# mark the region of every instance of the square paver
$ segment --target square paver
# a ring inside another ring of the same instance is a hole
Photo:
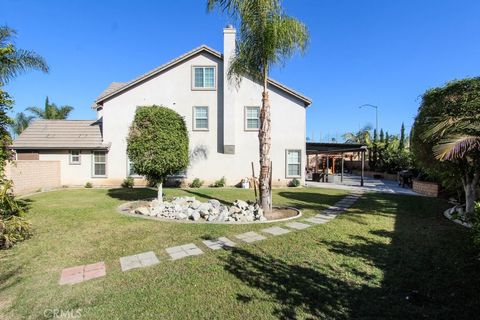
[[[251,243],[257,241],[263,240],[267,238],[255,232],[246,232],[246,233],[235,235],[235,237],[247,243]]]
[[[312,218],[308,218],[303,221],[309,222],[315,224],[323,224],[328,222],[330,220],[319,219],[321,218],[310,217]]]
[[[203,243],[209,248],[213,250],[216,250],[227,247],[235,247],[236,244],[232,241],[225,237],[221,237],[216,240],[203,240]]]
[[[290,222],[292,223],[288,223],[284,225],[287,226],[287,227],[299,230],[307,229],[305,228],[312,227],[310,226],[312,225],[299,222]]]
[[[61,275],[59,283],[61,285],[70,284],[74,284],[82,282],[88,280],[105,276],[106,274],[106,270],[104,262],[100,262],[92,264],[77,266],[63,269]]]
[[[291,230],[290,230],[275,226],[276,227],[272,227],[260,230],[263,232],[268,233],[275,236],[285,234],[291,232]]]
[[[203,254],[203,251],[194,244],[190,243],[191,244],[187,244],[179,246],[174,247],[166,248],[166,250],[172,260],[177,260],[185,257]]]
[[[126,271],[131,269],[140,268],[153,265],[159,263],[159,261],[155,254],[151,251],[147,252],[146,252],[134,255],[123,257],[120,258],[120,262],[122,271]]]

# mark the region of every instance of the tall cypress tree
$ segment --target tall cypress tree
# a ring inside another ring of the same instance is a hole
[[[378,161],[378,136],[376,128],[375,130],[374,128],[373,145],[372,164],[372,165],[371,169],[374,171],[376,170]]]
[[[405,149],[405,127],[403,121],[402,123],[400,135],[400,139],[398,149],[401,151]]]

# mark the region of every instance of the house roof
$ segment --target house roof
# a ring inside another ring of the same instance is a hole
[[[34,120],[14,141],[11,148],[16,150],[25,149],[108,149],[108,145],[103,145],[102,130],[102,120]]]
[[[131,81],[126,83],[114,82],[110,84],[108,88],[99,95],[92,106],[94,109],[100,106],[103,102],[111,97],[120,93],[146,80],[151,77],[188,59],[189,58],[202,52],[207,52],[220,59],[223,59],[223,55],[219,52],[205,45],[202,45],[166,63],[138,77]],[[297,98],[304,102],[306,106],[311,104],[313,100],[274,80],[269,78],[268,81],[269,85],[277,88],[287,93],[288,94]]]

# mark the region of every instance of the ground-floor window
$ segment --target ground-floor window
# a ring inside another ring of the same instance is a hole
[[[93,176],[98,177],[105,177],[106,175],[106,169],[107,163],[106,152],[104,151],[94,151],[93,154]]]
[[[127,174],[128,176],[137,177],[139,176],[135,171],[133,164],[127,156]]]
[[[81,164],[81,160],[80,151],[78,150],[71,150],[70,153],[69,159],[69,163],[72,165],[77,165]]]
[[[301,150],[286,150],[286,176],[287,178],[300,177],[301,175]]]

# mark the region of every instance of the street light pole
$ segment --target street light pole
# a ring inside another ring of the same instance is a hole
[[[375,109],[376,117],[376,130],[378,135],[378,106],[373,105],[369,104],[364,104],[358,107],[361,109],[363,107],[370,107]]]

